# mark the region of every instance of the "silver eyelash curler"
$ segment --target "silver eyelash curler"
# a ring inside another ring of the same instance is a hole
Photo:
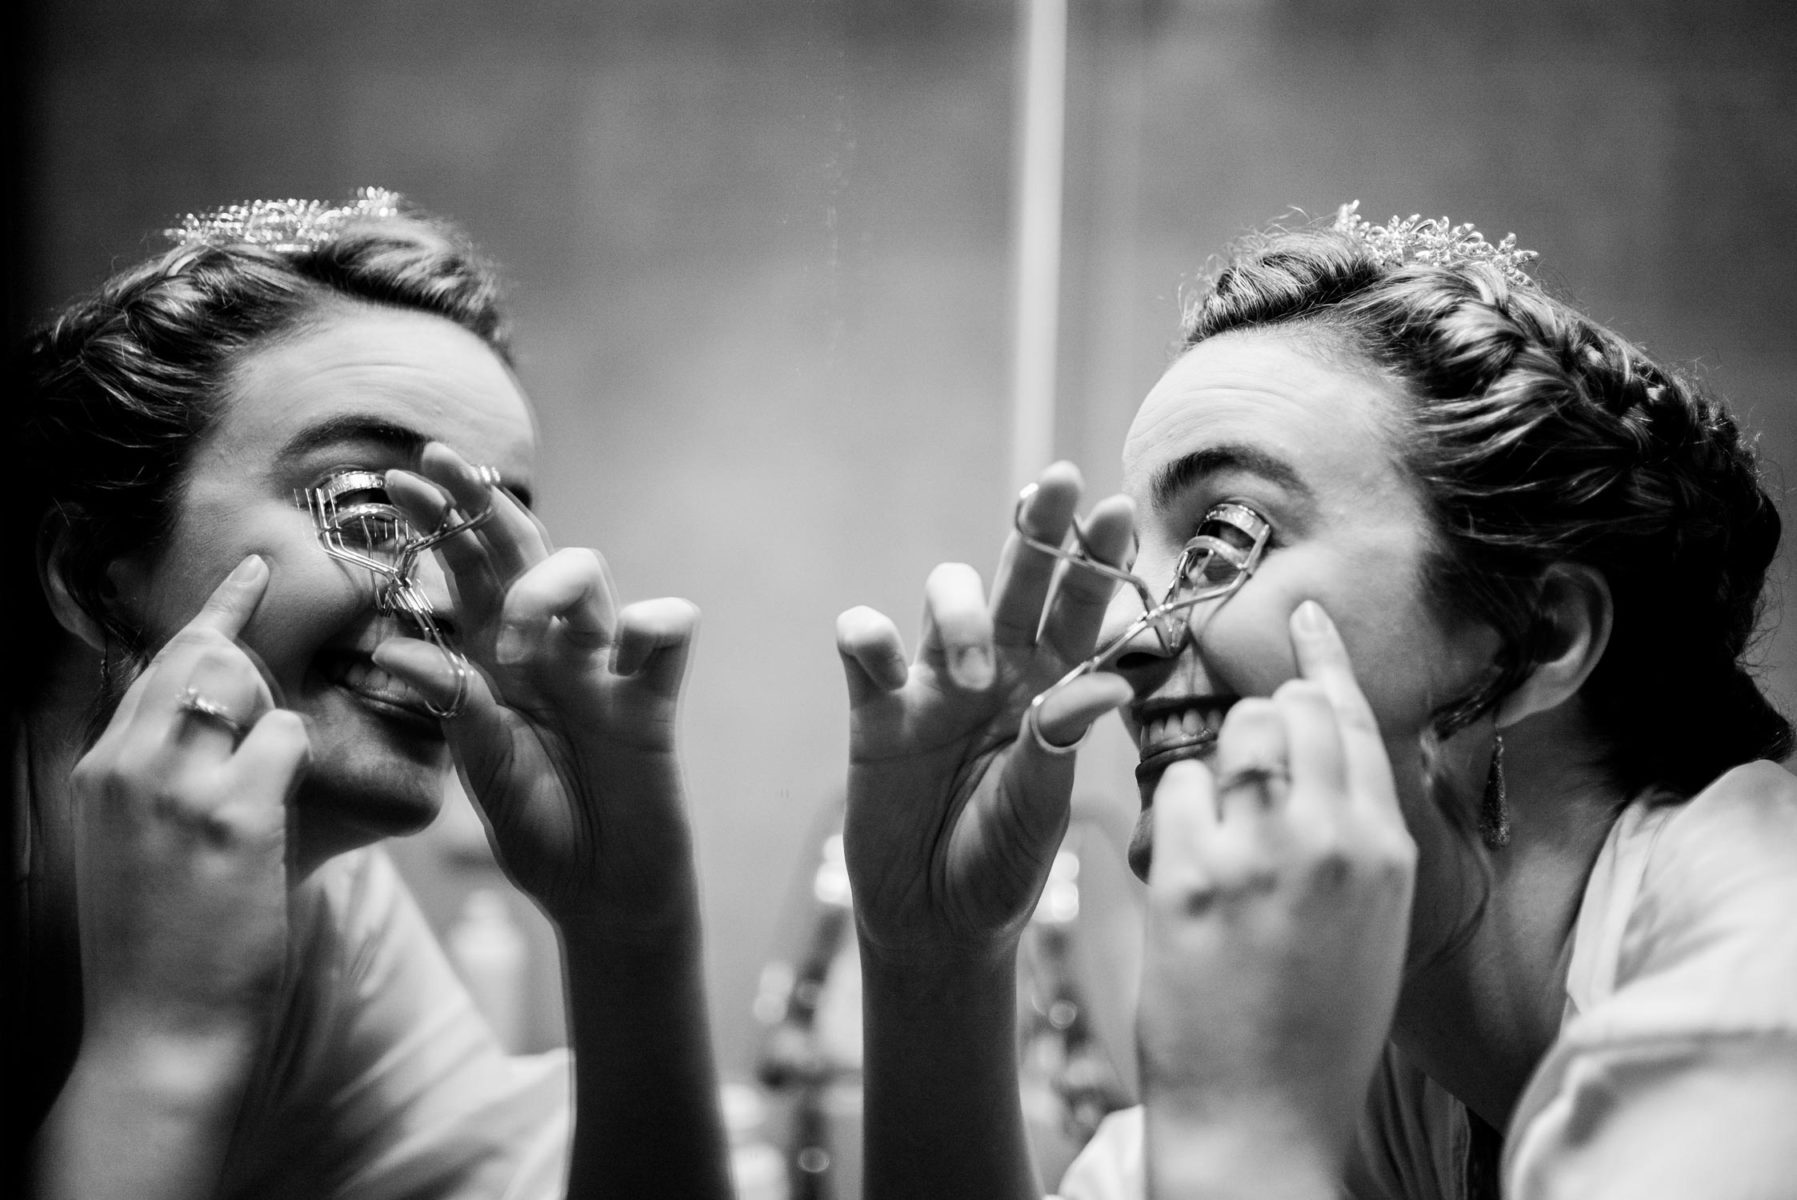
[[[1175,566],[1173,581],[1162,599],[1157,603],[1147,583],[1131,572],[1099,560],[1091,551],[1084,531],[1076,520],[1071,527],[1074,549],[1036,538],[1023,527],[1024,498],[1020,498],[1014,512],[1013,527],[1025,545],[1130,587],[1143,605],[1143,614],[1032,700],[1025,723],[1039,747],[1052,755],[1070,754],[1080,743],[1058,746],[1043,738],[1038,723],[1039,710],[1047,697],[1077,678],[1111,665],[1143,631],[1152,631],[1165,654],[1176,654],[1186,639],[1195,635],[1189,625],[1189,613],[1199,604],[1232,596],[1257,569],[1271,534],[1270,522],[1252,509],[1237,502],[1223,502],[1208,510],[1196,536],[1187,542]]]
[[[445,511],[442,523],[431,533],[420,533],[387,495],[385,473],[360,470],[338,471],[313,488],[299,489],[295,501],[311,515],[322,547],[333,559],[368,571],[373,588],[373,604],[379,614],[407,618],[446,659],[456,678],[455,698],[445,707],[426,700],[428,711],[443,719],[454,719],[467,704],[471,668],[465,657],[451,645],[436,622],[432,603],[413,578],[421,555],[458,534],[478,528],[493,516],[491,490],[499,486],[498,472],[489,466],[475,468],[489,490],[488,505],[477,513],[464,515],[452,507]]]

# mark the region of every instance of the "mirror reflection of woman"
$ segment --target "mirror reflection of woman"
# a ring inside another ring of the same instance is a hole
[[[1736,420],[1698,385],[1534,286],[1525,254],[1438,222],[1367,223],[1346,209],[1334,227],[1273,232],[1242,247],[1191,310],[1184,348],[1141,406],[1124,447],[1124,490],[1074,525],[1080,477],[1057,464],[1027,494],[989,592],[970,566],[944,565],[928,579],[923,643],[909,661],[892,621],[859,608],[838,623],[853,712],[847,837],[867,995],[868,1195],[1038,1197],[1017,1117],[1010,962],[1067,819],[1074,744],[1101,713],[1119,707],[1140,748],[1141,822],[1129,857],[1148,884],[1149,916],[1138,1038],[1145,1106],[1111,1118],[1061,1184],[1066,1197],[1182,1196],[1529,1197],[1772,1196],[1797,1177],[1797,788],[1780,766],[1793,732],[1758,689],[1748,656],[1781,523]],[[1111,592],[1123,567],[1143,583]]]
[[[697,612],[678,599],[620,606],[603,561],[589,549],[557,549],[529,509],[536,435],[530,407],[509,364],[506,324],[494,273],[453,229],[373,190],[344,206],[266,202],[188,220],[174,250],[118,274],[39,329],[26,348],[29,397],[16,411],[11,447],[21,471],[9,577],[24,659],[12,691],[17,895],[20,1078],[13,1083],[37,1191],[45,1196],[510,1196],[579,1193],[723,1195],[728,1191],[700,976],[696,884],[674,744],[675,706]],[[437,812],[453,765],[484,812],[501,865],[555,922],[566,963],[573,1060],[507,1058],[456,980],[377,841],[421,829]],[[570,1159],[569,1092],[578,1098]]]

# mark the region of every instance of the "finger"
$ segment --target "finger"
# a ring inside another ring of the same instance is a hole
[[[620,675],[636,677],[654,693],[672,698],[678,695],[696,635],[700,617],[697,606],[681,598],[662,598],[630,604],[619,615],[613,670]]]
[[[173,715],[173,735],[179,745],[216,750],[221,756],[232,752],[259,718],[273,706],[273,699],[256,668],[232,646],[225,644],[199,651],[181,687],[172,689],[166,702]]]
[[[1231,707],[1219,731],[1215,762],[1215,793],[1220,820],[1256,823],[1261,817],[1282,806],[1291,786],[1287,733],[1284,718],[1275,700],[1248,696]]]
[[[1347,652],[1334,623],[1315,601],[1305,601],[1294,612],[1289,625],[1301,677],[1319,682],[1330,701],[1339,728],[1347,778],[1355,796],[1395,813],[1397,804],[1390,763],[1374,715],[1356,681]]]
[[[258,555],[250,555],[240,562],[211,593],[198,612],[188,623],[187,628],[214,631],[233,641],[239,636],[253,614],[266,589],[270,574],[267,562]]]
[[[416,692],[421,700],[440,709],[451,709],[461,699],[471,706],[476,693],[490,698],[491,690],[485,687],[485,676],[472,664],[451,655],[432,642],[409,636],[391,636],[377,645],[371,655],[376,664]],[[464,710],[458,709],[457,720],[461,719]]]
[[[444,718],[439,725],[452,751],[468,775],[473,795],[487,795],[489,782],[506,774],[512,747],[510,719],[516,720],[495,698],[495,694],[485,675],[469,665],[463,694],[454,666],[437,646],[414,638],[394,637],[383,641],[373,652],[374,661],[439,708],[447,709],[462,701],[453,718]]]
[[[1053,555],[1027,545],[1015,531],[1005,543],[991,593],[991,612],[997,644],[1027,648],[1035,645],[1045,603],[1059,560]],[[1024,493],[1020,521],[1023,529],[1035,540],[1059,546],[1065,537],[1083,487],[1079,471],[1072,464],[1061,461],[1050,466]]]
[[[1020,720],[1018,734],[1004,755],[999,791],[1000,803],[1012,823],[1029,838],[1061,838],[1068,822],[1077,748],[1091,722],[1132,695],[1128,686],[1119,676],[1087,675],[1060,685],[1044,695],[1041,704],[1026,708]]]
[[[1133,691],[1128,681],[1117,675],[1095,673],[1085,675],[1049,690],[1037,708],[1034,719],[1039,733],[1052,746],[1070,748],[1078,744],[1098,718],[1133,700]],[[1023,740],[1029,740],[1026,728]]]
[[[1041,631],[1041,640],[1047,643],[1064,662],[1075,662],[1090,657],[1118,582],[1092,569],[1064,569],[1055,587]],[[1112,496],[1095,506],[1084,525],[1084,548],[1094,559],[1120,568],[1128,561],[1134,545],[1134,524],[1133,503],[1125,496]]]
[[[420,456],[420,471],[447,489],[460,513],[471,516],[491,508],[491,515],[473,533],[485,545],[501,578],[512,578],[549,554],[553,546],[541,523],[503,486],[495,486],[465,459],[441,442],[427,444]]]
[[[431,549],[454,581],[458,609],[465,614],[489,613],[499,606],[509,579],[493,561],[486,548],[471,531],[437,542]],[[431,480],[415,472],[394,468],[385,473],[387,495],[406,517],[416,538],[422,539],[462,518],[452,495]]]
[[[508,588],[502,607],[494,655],[500,664],[509,666],[561,652],[591,653],[611,646],[617,623],[616,599],[607,564],[595,550],[570,547],[538,563]]]
[[[1149,897],[1168,911],[1187,912],[1195,909],[1214,892],[1215,881],[1207,863],[1207,851],[1223,836],[1214,779],[1207,766],[1196,760],[1180,760],[1167,767],[1156,787],[1152,805],[1153,854],[1148,874]]]
[[[1341,729],[1333,702],[1318,681],[1300,679],[1286,682],[1276,693],[1275,700],[1289,746],[1290,782],[1290,818],[1296,825],[1316,832],[1338,826],[1344,805],[1353,803],[1353,784],[1349,777]]]
[[[941,664],[956,687],[983,692],[996,678],[992,618],[986,606],[982,583],[977,572],[967,564],[947,563],[936,566],[926,581],[924,627],[920,657],[933,665]]]
[[[552,545],[541,523],[504,487],[494,485],[482,472],[442,443],[429,443],[421,453],[418,471],[391,469],[385,474],[389,497],[404,511],[422,538],[431,538],[478,515],[482,519],[471,528],[431,543],[430,549],[439,556],[455,580],[460,607],[473,614],[498,608],[507,585],[549,554]]]
[[[836,621],[836,644],[844,666],[852,707],[858,707],[865,700],[899,690],[908,680],[909,668],[901,634],[889,617],[869,607],[857,606],[842,613]]]
[[[276,708],[263,715],[245,737],[231,763],[230,771],[243,785],[232,789],[232,805],[237,819],[248,826],[247,832],[272,836],[285,831],[288,804],[309,765],[311,749],[305,722],[297,713]]]

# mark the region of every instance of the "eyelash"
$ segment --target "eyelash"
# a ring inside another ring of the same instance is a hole
[[[309,511],[320,529],[362,549],[377,550],[398,545],[410,535],[410,525],[391,500],[386,490],[383,472],[357,467],[340,467],[324,473],[311,487],[302,490],[296,497],[301,507]]]
[[[1233,507],[1245,510],[1267,526],[1266,548],[1270,550],[1280,544],[1277,527],[1260,506],[1248,500],[1237,497],[1231,497],[1210,506],[1196,525],[1187,539],[1187,544],[1205,534],[1207,525],[1220,524],[1238,534],[1245,535],[1251,542],[1255,535],[1252,530],[1245,528],[1234,520],[1218,515]]]

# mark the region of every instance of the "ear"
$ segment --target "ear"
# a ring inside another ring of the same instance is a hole
[[[1527,677],[1496,706],[1496,724],[1500,730],[1532,715],[1555,708],[1575,696],[1601,658],[1610,636],[1613,619],[1613,600],[1603,573],[1582,564],[1557,563],[1545,573],[1538,604],[1535,662]]]
[[[76,536],[64,512],[53,511],[46,515],[37,539],[36,560],[41,589],[54,616],[63,629],[97,651],[104,652],[108,641],[106,613],[101,610],[118,604],[120,575],[137,569],[134,565],[123,561],[109,564],[96,594],[79,579],[71,548]]]

